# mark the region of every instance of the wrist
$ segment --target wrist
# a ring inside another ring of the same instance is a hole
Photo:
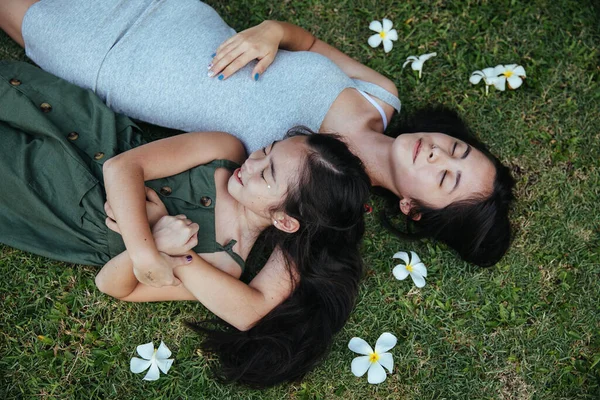
[[[151,269],[152,266],[156,264],[156,260],[160,258],[160,254],[158,250],[152,251],[146,251],[135,253],[133,253],[130,255],[134,268],[138,270],[144,270]]]
[[[265,20],[259,25],[263,25],[269,32],[272,37],[279,43],[279,47],[283,47],[283,41],[285,37],[285,25],[279,21],[273,20]]]

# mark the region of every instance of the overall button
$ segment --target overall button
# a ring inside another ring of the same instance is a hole
[[[13,78],[14,79],[10,79],[9,83],[13,86],[19,86],[21,83],[21,81],[17,79]]]
[[[160,188],[160,193],[165,196],[169,196],[172,192],[172,189],[168,186],[162,186],[164,187]]]
[[[78,139],[79,135],[77,132],[70,132],[67,137],[68,140],[73,141],[74,141]]]
[[[49,103],[45,102],[40,105],[41,112],[47,113],[51,111],[52,109],[52,107]]]
[[[212,200],[211,198],[207,196],[202,196],[200,200],[201,204],[205,207],[207,207],[211,206],[212,202]]]
[[[98,152],[94,154],[94,158],[95,160],[99,160],[103,158],[105,154],[102,152]]]

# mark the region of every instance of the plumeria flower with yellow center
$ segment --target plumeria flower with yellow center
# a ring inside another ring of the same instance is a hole
[[[393,258],[398,258],[404,261],[406,263],[396,265],[392,272],[396,279],[403,280],[409,275],[410,275],[413,281],[418,288],[422,288],[426,283],[424,278],[427,276],[427,269],[415,252],[411,251],[411,259],[406,252],[399,252],[394,254]]]
[[[406,68],[405,67],[407,64],[412,63],[411,66],[412,69],[419,72],[419,78],[421,78],[422,72],[422,70],[424,62],[433,57],[437,56],[437,52],[432,52],[434,53],[430,53],[418,56],[408,56],[402,68]]]
[[[503,84],[505,81],[508,85],[509,89],[516,89],[521,86],[526,75],[525,71],[523,67],[516,64],[511,64],[507,65],[497,65],[494,69],[495,74],[498,76],[497,80]]]
[[[363,355],[353,359],[351,366],[352,373],[358,377],[362,377],[368,370],[368,382],[371,384],[378,384],[386,380],[386,374],[384,367],[391,373],[393,369],[393,354],[386,352],[395,346],[397,342],[397,338],[391,333],[385,332],[377,340],[374,351],[366,341],[357,337],[352,338],[348,344],[349,349],[354,352]]]
[[[165,375],[168,372],[174,360],[169,358],[172,353],[162,341],[159,348],[155,350],[152,342],[137,346],[137,353],[143,358],[133,357],[130,362],[130,370],[134,373],[140,373],[149,368],[149,369],[143,380],[154,381],[159,379],[159,368]]]
[[[378,33],[369,37],[368,42],[369,45],[374,48],[379,46],[382,42],[383,44],[384,50],[387,54],[392,49],[393,45],[392,41],[396,41],[398,39],[398,35],[396,29],[392,29],[393,23],[391,20],[383,18],[382,22],[376,21],[372,21],[369,26],[369,29]]]
[[[483,79],[486,86],[485,90],[487,95],[489,92],[489,86],[493,85],[499,90],[504,91],[505,87],[504,82],[501,82],[498,77],[498,73],[496,73],[496,69],[490,67],[482,70],[478,70],[473,72],[469,80],[473,85],[477,84]]]

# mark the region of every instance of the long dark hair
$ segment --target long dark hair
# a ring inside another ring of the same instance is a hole
[[[514,198],[513,193],[514,181],[508,168],[488,150],[486,146],[472,134],[466,124],[456,112],[443,106],[431,106],[417,111],[403,120],[396,129],[390,131],[389,135],[395,137],[403,133],[422,132],[440,132],[464,141],[480,151],[493,163],[496,173],[491,195],[455,202],[441,209],[428,207],[424,201],[414,200],[410,213],[406,217],[406,229],[402,229],[393,224],[390,217],[400,214],[397,196],[379,187],[375,192],[388,198],[388,205],[380,215],[382,223],[386,228],[401,237],[411,239],[429,237],[442,241],[458,252],[462,259],[482,267],[488,267],[498,262],[508,249],[511,239],[511,229],[508,216],[510,205]],[[422,216],[417,222],[411,218],[418,214]]]
[[[359,282],[363,274],[363,266],[359,251],[359,244],[364,231],[363,206],[368,199],[370,189],[369,179],[359,159],[334,135],[314,134],[305,128],[294,128],[291,135],[306,134],[308,153],[297,184],[291,188],[279,209],[300,222],[300,229],[293,234],[285,233],[271,226],[263,232],[262,239],[273,248],[279,248],[285,256],[294,289],[290,296],[247,331],[239,331],[231,327],[224,329],[213,329],[210,320],[188,325],[205,336],[201,346],[203,350],[217,354],[220,363],[216,370],[217,376],[228,383],[233,381],[256,387],[267,387],[286,381],[299,379],[314,367],[328,352],[334,335],[342,328],[350,314],[357,296]]]

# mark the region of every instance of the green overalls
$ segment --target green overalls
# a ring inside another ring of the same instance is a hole
[[[115,113],[107,107],[90,91],[82,89],[26,63],[0,61],[0,198],[0,242],[10,246],[61,261],[89,265],[103,265],[125,249],[121,236],[113,232],[105,226],[104,204],[106,197],[103,185],[102,164],[115,155],[144,143],[140,130],[129,118]],[[223,246],[216,242],[214,212],[217,201],[214,174],[216,168],[236,169],[238,165],[228,160],[217,160],[171,177],[145,182],[157,192],[171,215],[183,214],[200,225],[198,244],[193,250],[200,253],[228,252],[243,269],[245,261],[231,250],[234,240]]]

